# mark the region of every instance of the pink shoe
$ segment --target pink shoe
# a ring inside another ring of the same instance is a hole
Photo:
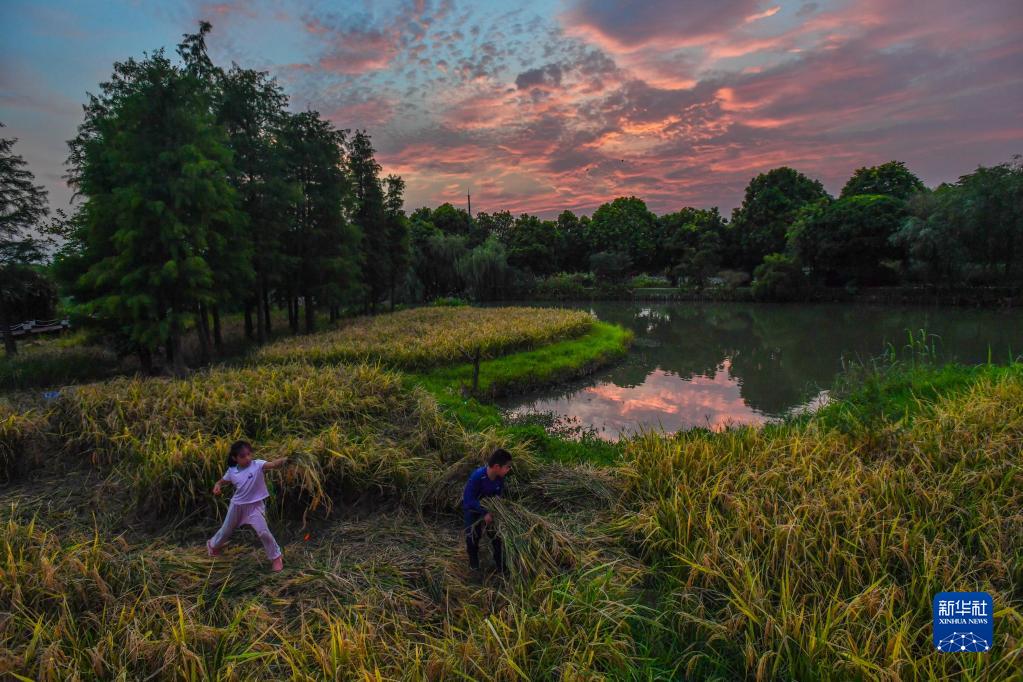
[[[212,557],[219,556],[221,553],[221,549],[212,547],[212,546],[208,540],[206,544],[208,552],[208,555]]]
[[[271,570],[274,572],[279,572],[283,570],[283,555],[279,555],[278,557],[271,561]]]

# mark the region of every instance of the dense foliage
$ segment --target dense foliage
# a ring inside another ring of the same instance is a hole
[[[777,168],[752,178],[741,204],[727,221],[716,209],[686,208],[656,217],[637,197],[621,197],[599,207],[591,218],[564,211],[553,221],[526,214],[514,217],[508,212],[470,214],[449,204],[412,213],[413,254],[407,296],[412,300],[428,300],[436,296],[467,294],[478,299],[532,295],[559,298],[588,297],[598,290],[615,296],[616,287],[638,272],[667,277],[671,287],[682,286],[699,292],[709,284],[731,288],[748,279],[773,254],[786,254],[787,268],[801,270],[807,282],[794,290],[776,287],[779,261],[775,258],[762,273],[772,273],[772,283],[759,287],[759,295],[769,301],[777,290],[787,299],[811,296],[814,286],[853,287],[892,285],[1018,285],[1023,274],[1020,241],[1023,237],[1023,165],[1018,161],[982,169],[931,191],[900,161],[857,169],[836,199],[827,194],[820,183],[788,167]],[[488,270],[500,274],[501,287],[483,287],[469,281],[460,263],[487,241],[503,245],[504,253],[488,246]],[[594,278],[576,277],[571,273],[591,273]]]
[[[361,130],[351,137],[313,111],[288,113],[286,96],[266,74],[235,66],[226,71],[211,63],[204,43],[211,26],[203,22],[198,33],[183,37],[176,63],[161,51],[114,65],[114,74],[89,101],[78,135],[71,143],[70,179],[83,200],[78,214],[61,227],[65,242],[53,266],[86,320],[137,353],[144,368],[150,368],[159,349],[176,372],[184,371],[183,334],[194,327],[204,360],[222,346],[221,310],[244,310],[247,336],[266,342],[272,333],[273,304],[286,304],[291,330],[314,331],[318,308],[337,318],[343,306],[359,303],[368,310],[390,297],[408,265],[409,242],[402,207],[404,184],[398,176],[381,179],[369,136]]]
[[[14,139],[0,138],[0,329],[6,331],[9,325],[21,321],[24,308],[41,302],[45,309],[52,308],[53,294],[46,295],[48,288],[40,283],[38,275],[31,266],[42,259],[42,243],[29,232],[48,214],[45,189],[34,184],[34,175],[27,169],[23,158],[13,153]],[[9,356],[16,354],[17,348],[14,336],[4,333],[5,353]]]

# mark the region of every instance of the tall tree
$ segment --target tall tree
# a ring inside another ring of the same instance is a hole
[[[433,224],[446,235],[458,235],[468,238],[470,235],[472,222],[468,213],[466,210],[457,208],[447,202],[442,204],[432,211],[430,219]]]
[[[656,250],[656,216],[648,210],[645,203],[636,197],[621,197],[597,207],[589,224],[588,240],[594,252],[626,252],[633,267],[641,269],[651,266]]]
[[[343,299],[357,284],[360,233],[357,228],[346,220],[347,205],[350,200],[350,183],[344,168],[343,152],[345,140],[344,133],[312,111],[289,115],[281,133],[289,178],[297,188],[296,201],[290,208],[290,218],[286,235],[286,249],[291,257],[290,280],[293,290],[304,299],[305,333],[314,332],[316,306],[318,302],[334,304]]]
[[[571,210],[565,210],[557,216],[557,229],[560,235],[561,247],[558,256],[558,269],[564,272],[582,272],[588,270],[588,261],[591,250],[587,237],[588,223],[588,218],[579,219]]]
[[[889,284],[894,271],[885,266],[885,261],[896,261],[903,257],[903,251],[892,240],[892,236],[899,230],[906,218],[905,202],[891,195],[853,195],[833,201],[823,199],[804,208],[789,234],[789,244],[803,265],[809,266],[817,279],[830,285],[843,285],[853,281],[861,285]]]
[[[908,274],[930,284],[948,286],[958,284],[969,261],[966,236],[966,227],[957,212],[958,188],[944,183],[932,192],[925,191],[912,196],[907,203],[907,217],[891,238],[893,244],[905,250],[908,257]]]
[[[893,160],[878,166],[857,168],[841,191],[841,198],[859,195],[885,195],[905,200],[917,192],[923,191],[925,187],[921,180],[907,168],[903,162]]]
[[[735,210],[726,236],[731,246],[731,264],[750,272],[768,253],[779,253],[785,250],[787,233],[803,206],[828,196],[822,184],[789,167],[780,167],[761,174],[752,179],[746,189],[742,204]]]
[[[257,190],[261,169],[252,157],[253,142],[246,133],[246,126],[253,126],[254,111],[264,107],[282,109],[283,102],[272,81],[268,81],[265,74],[243,71],[236,66],[229,74],[215,66],[209,56],[205,38],[212,28],[208,22],[200,22],[198,33],[185,35],[178,47],[186,72],[202,91],[214,121],[227,133],[226,143],[231,152],[231,163],[227,168],[228,176],[238,198],[240,211],[236,220],[220,221],[211,224],[203,257],[211,264],[214,286],[212,296],[197,301],[196,330],[204,361],[209,361],[211,345],[210,311],[213,315],[212,344],[219,350],[223,344],[219,312],[222,305],[244,300],[249,296],[253,279],[252,254],[254,243],[252,226],[260,226],[261,215],[250,216],[253,206],[253,195]]]
[[[394,310],[397,286],[406,276],[410,261],[410,247],[409,224],[403,210],[405,183],[401,176],[389,175],[385,180],[385,207],[387,226],[388,259],[389,295],[390,309]]]
[[[379,176],[381,168],[375,159],[370,137],[365,131],[357,131],[348,149],[348,168],[354,192],[354,220],[362,234],[361,262],[363,283],[365,288],[365,308],[375,314],[378,303],[389,289],[391,281],[391,270],[389,234],[384,195]]]
[[[81,279],[91,313],[118,321],[123,331],[139,350],[143,364],[149,366],[151,351],[163,344],[177,374],[185,371],[181,339],[198,303],[217,299],[213,270],[207,259],[212,234],[225,231],[224,225],[239,220],[235,193],[228,180],[230,153],[222,129],[214,125],[208,91],[197,73],[174,66],[161,50],[143,59],[116,63],[111,81],[101,84],[99,96],[91,96],[77,138],[71,142],[70,179],[85,200],[82,209],[83,242],[86,252],[79,263],[87,268]]]
[[[534,215],[522,214],[515,222],[514,226],[507,236],[505,241],[508,251],[507,255],[508,263],[514,267],[541,276],[553,274],[557,270],[558,256],[561,245],[556,226],[552,221],[542,221]]]
[[[12,322],[10,311],[13,304],[27,293],[27,288],[34,279],[29,276],[29,265],[42,259],[42,241],[29,233],[34,228],[38,228],[48,212],[47,195],[43,187],[35,184],[35,179],[22,157],[12,152],[16,139],[0,138],[0,331],[4,332],[5,353],[9,356],[15,355],[17,351],[16,341],[10,331]]]
[[[721,261],[722,236],[726,227],[717,208],[706,210],[687,207],[676,212],[663,215],[658,218],[659,241],[655,263],[659,268],[666,269],[674,275],[681,274],[694,278],[701,288],[704,279],[709,276]]]
[[[1023,157],[1017,156],[1010,162],[988,167],[979,167],[972,173],[962,176],[957,183],[957,216],[967,229],[967,243],[971,258],[979,267],[985,280],[1011,282],[1016,280],[1023,262]]]
[[[499,211],[492,213],[480,212],[472,219],[473,231],[470,237],[470,243],[475,247],[492,237],[506,244],[508,235],[514,226],[515,218],[509,211]]]
[[[228,286],[221,289],[224,294],[242,302],[248,315],[256,314],[255,334],[260,343],[268,339],[270,328],[268,299],[272,288],[281,283],[288,264],[282,241],[288,218],[289,207],[298,201],[298,188],[285,165],[285,151],[281,141],[287,98],[276,82],[265,73],[235,66],[221,76],[217,120],[226,130],[234,161],[229,178],[238,193],[240,208],[246,217],[247,248],[251,251],[252,278],[229,278]]]

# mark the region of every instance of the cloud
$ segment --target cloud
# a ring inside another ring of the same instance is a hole
[[[625,48],[636,48],[653,44],[678,46],[687,45],[714,37],[742,23],[758,10],[759,0],[719,0],[713,3],[702,0],[649,0],[642,2],[615,2],[611,0],[579,0],[563,16],[563,21],[571,32],[588,36],[599,44]]]
[[[525,90],[537,86],[548,88],[555,88],[561,86],[562,74],[561,67],[557,64],[549,64],[542,67],[528,70],[519,74],[515,80],[515,86],[521,90]]]

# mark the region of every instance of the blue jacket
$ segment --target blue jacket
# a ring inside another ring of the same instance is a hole
[[[487,513],[486,509],[481,506],[480,501],[483,497],[502,496],[504,483],[503,478],[490,479],[487,475],[487,466],[481,466],[472,472],[464,488],[462,506],[466,515],[474,514],[483,515]]]

